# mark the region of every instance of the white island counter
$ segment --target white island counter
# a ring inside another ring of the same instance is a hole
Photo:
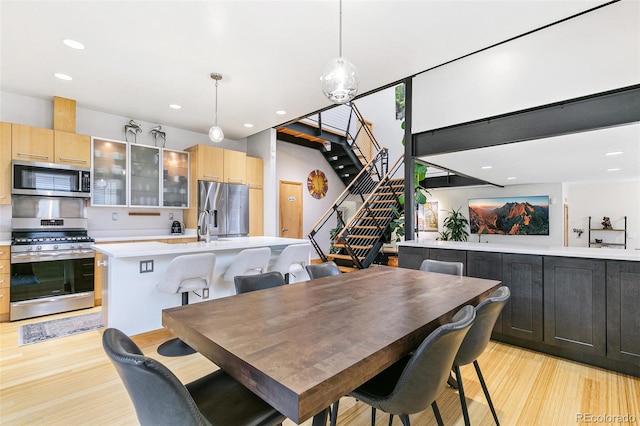
[[[237,254],[245,248],[271,247],[273,259],[288,245],[308,243],[308,240],[300,239],[269,237],[239,237],[222,239],[217,241],[170,244],[158,242],[150,242],[107,244],[96,244],[92,247],[107,257],[106,264],[103,268],[102,309],[104,322],[107,327],[115,327],[130,335],[146,332],[162,328],[161,319],[162,309],[181,305],[181,295],[160,293],[155,286],[164,276],[169,262],[176,256],[196,253],[211,252],[216,255],[216,263],[214,271],[214,281],[210,289],[209,298],[217,298],[235,295],[234,283],[223,281],[222,276]],[[152,271],[142,271],[141,262],[153,261]],[[189,303],[201,302],[202,298],[190,293]]]

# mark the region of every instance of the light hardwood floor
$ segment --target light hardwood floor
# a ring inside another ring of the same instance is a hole
[[[127,393],[101,346],[102,331],[94,331],[26,346],[18,346],[18,328],[20,324],[42,321],[42,318],[0,324],[0,425],[137,425],[135,413]],[[635,421],[620,424],[640,425],[640,379],[599,369],[499,343],[492,342],[479,360],[502,425],[576,425],[578,414],[598,416],[633,416]],[[165,358],[156,353],[156,347],[170,336],[163,330],[134,337],[146,355],[162,360],[184,383],[215,370],[215,366],[199,354],[176,358]],[[462,368],[471,422],[475,426],[492,425],[492,418],[472,365]],[[342,398],[338,417],[340,425],[361,426],[370,425],[370,408],[349,398]],[[437,399],[445,425],[463,425],[457,392],[447,387]],[[412,426],[436,424],[432,411],[411,415]],[[89,310],[52,316],[47,319],[98,311],[100,307]],[[387,415],[379,414],[377,425],[387,425]],[[397,417],[393,424],[400,425]],[[286,426],[295,424],[287,420]]]

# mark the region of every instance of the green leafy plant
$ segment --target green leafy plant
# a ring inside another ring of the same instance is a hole
[[[330,248],[329,253],[332,254],[336,254],[340,251],[339,250],[338,248],[334,247],[334,243],[335,239],[340,232],[342,231],[343,227],[341,226],[336,226],[329,231],[330,244]]]
[[[402,241],[405,235],[404,220],[404,215],[397,210],[394,205],[390,207],[395,216],[395,218],[391,221],[389,225],[391,237],[395,231],[395,242],[399,242]]]
[[[444,229],[440,234],[439,239],[445,241],[467,241],[468,234],[467,229],[469,223],[468,219],[460,212],[460,207],[456,211],[452,208],[449,212],[443,223]]]

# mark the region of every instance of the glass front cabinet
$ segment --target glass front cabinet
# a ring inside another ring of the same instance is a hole
[[[113,206],[147,208],[167,207],[172,208],[189,208],[189,153],[154,147],[96,138],[92,138],[93,161],[92,180],[92,206]]]
[[[93,154],[92,165],[92,193],[91,204],[94,206],[120,206],[124,207],[128,205],[127,192],[127,160],[128,144],[124,142],[93,138],[92,141],[92,150]]]

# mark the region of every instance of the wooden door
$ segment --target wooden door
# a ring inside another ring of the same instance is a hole
[[[279,233],[279,237],[296,238],[302,238],[302,182],[279,181],[279,212],[280,210]]]

